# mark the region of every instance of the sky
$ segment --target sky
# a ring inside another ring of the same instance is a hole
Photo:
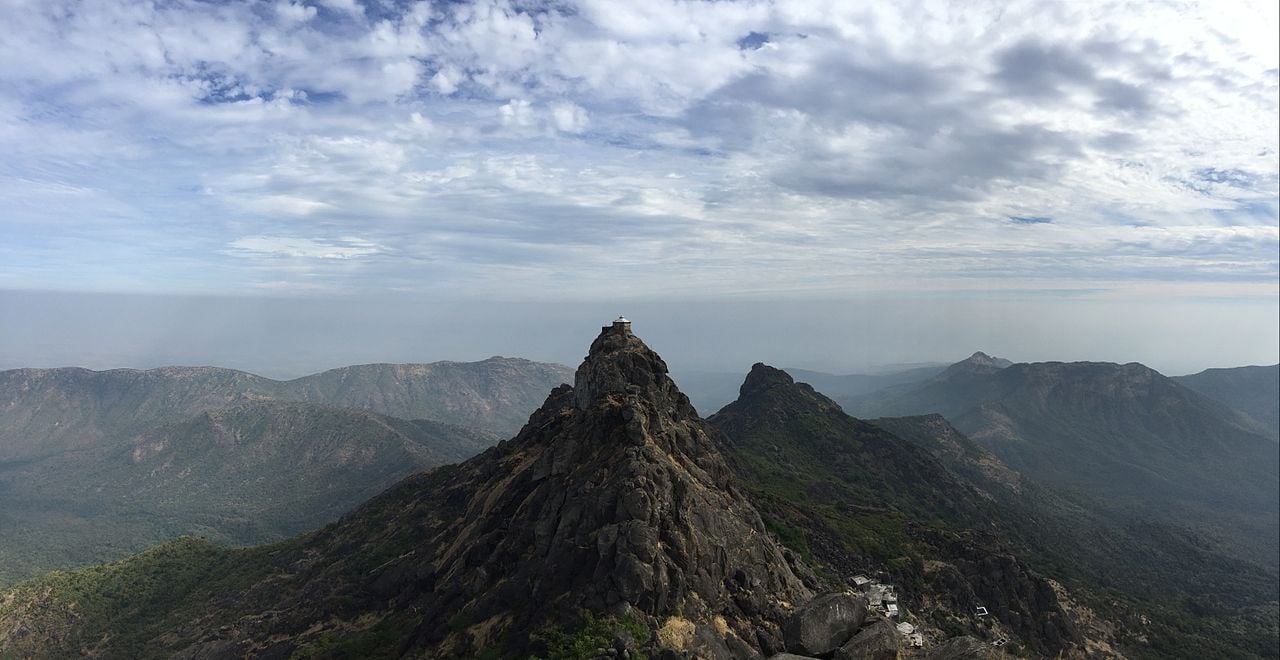
[[[1138,360],[1168,372],[1280,361],[1280,19],[1275,2],[600,2],[401,2],[389,0],[288,0],[261,2],[0,0],[0,270],[0,366],[153,366],[166,363],[214,363],[289,376],[354,361],[420,361],[518,355],[575,363],[598,326],[624,312],[688,369],[737,369],[758,359],[832,371],[961,358],[978,349],[1016,359]]]

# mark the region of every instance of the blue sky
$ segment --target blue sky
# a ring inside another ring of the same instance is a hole
[[[91,2],[6,0],[0,11],[0,289],[139,294],[320,297],[337,300],[396,293],[426,299],[589,301],[771,298],[812,300],[979,295],[1086,297],[1094,304],[1226,301],[1214,313],[1230,316],[1243,305],[1275,311],[1280,288],[1278,20],[1275,3],[947,2],[394,2],[390,0]],[[1255,339],[1259,358],[1275,356],[1276,330],[1269,323]]]

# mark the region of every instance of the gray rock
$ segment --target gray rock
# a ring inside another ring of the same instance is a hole
[[[926,656],[927,660],[993,660],[999,656],[994,650],[976,638],[969,636],[963,636],[951,639],[930,651]]]
[[[879,618],[873,623],[863,628],[847,642],[838,649],[833,656],[835,660],[896,660],[899,656],[897,631],[887,619]]]
[[[865,598],[842,593],[830,593],[816,597],[795,610],[784,625],[784,636],[787,650],[795,653],[818,656],[830,653],[841,646],[857,632],[866,617],[868,606]]]

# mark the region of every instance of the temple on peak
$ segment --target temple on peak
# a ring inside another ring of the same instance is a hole
[[[631,321],[623,316],[619,316],[612,324],[611,328],[615,331],[618,331],[624,334],[631,334]]]

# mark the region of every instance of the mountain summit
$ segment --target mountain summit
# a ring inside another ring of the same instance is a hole
[[[818,393],[809,384],[796,382],[792,376],[785,371],[760,363],[755,363],[741,385],[738,403],[747,402],[762,409],[783,409],[795,405],[795,412],[806,411],[812,408],[822,412],[839,411],[838,407],[833,401]]]
[[[967,358],[948,367],[939,377],[943,379],[963,374],[970,375],[989,374],[1011,366],[1012,362],[1006,359],[991,356],[981,351],[977,351]]]
[[[631,332],[629,323],[617,322],[602,329],[576,374],[574,387],[557,389],[498,461],[503,483],[477,487],[487,500],[506,500],[517,506],[512,516],[489,516],[489,522],[507,526],[503,541],[512,551],[533,554],[540,573],[527,577],[535,601],[566,616],[581,608],[607,610],[621,615],[633,610],[663,620],[679,614],[672,626],[690,634],[672,635],[678,650],[719,657],[745,657],[782,648],[779,623],[787,606],[810,595],[764,528],[756,511],[730,486],[731,472],[715,447],[714,430],[705,424],[668,376],[666,363]]]
[[[422,604],[442,620],[455,611],[464,611],[476,623],[465,636],[443,630],[425,631],[427,644],[440,644],[443,651],[464,653],[504,642],[505,652],[523,651],[529,634],[549,622],[568,622],[580,609],[653,618],[655,627],[671,627],[670,646],[712,657],[748,657],[782,648],[779,622],[788,604],[810,596],[749,503],[730,488],[731,473],[716,449],[712,433],[668,376],[666,363],[631,332],[628,322],[604,327],[577,371],[574,386],[555,389],[515,439],[465,465],[444,489],[469,493],[469,501],[457,519],[445,518],[436,538],[449,540],[437,547],[435,596]]]

